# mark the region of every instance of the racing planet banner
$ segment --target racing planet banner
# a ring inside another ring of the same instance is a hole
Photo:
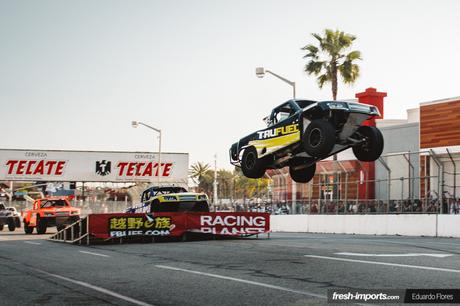
[[[191,232],[218,235],[231,236],[252,235],[266,233],[270,231],[270,215],[267,213],[248,213],[244,212],[236,213],[231,212],[223,213],[173,213],[163,212],[154,214],[126,213],[94,214],[89,214],[89,232],[91,236],[102,239],[147,236],[177,237],[182,235],[186,232]]]
[[[214,213],[187,213],[187,231],[221,235],[235,236],[244,235],[251,235],[269,232],[270,228],[270,215],[267,213],[232,212],[231,212],[218,212]]]
[[[188,158],[188,153],[161,153],[161,165],[159,165],[159,154],[150,152],[122,152],[100,151],[56,151],[34,150],[14,150],[0,149],[0,180],[37,181],[55,181],[102,182],[156,182],[159,175],[161,183],[187,184]]]

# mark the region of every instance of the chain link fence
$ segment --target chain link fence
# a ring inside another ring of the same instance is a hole
[[[430,213],[458,214],[460,205],[457,166],[460,159],[460,153],[453,154],[448,150],[440,151],[427,150],[416,152],[405,152],[382,155],[374,164],[361,162],[356,160],[329,160],[318,162],[315,178],[308,183],[292,185],[287,168],[273,170],[268,173],[271,183],[267,191],[255,195],[255,199],[227,200],[224,205],[222,201],[215,206],[215,210],[232,211],[264,211],[276,214],[375,214]]]

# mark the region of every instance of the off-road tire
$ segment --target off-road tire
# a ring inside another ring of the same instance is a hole
[[[24,230],[25,234],[32,234],[33,231],[33,227],[28,226],[28,224],[24,222]]]
[[[265,164],[263,160],[258,158],[257,150],[252,145],[251,147],[245,148],[243,152],[241,163],[241,168],[244,175],[249,178],[257,179],[263,177],[265,173],[266,169]]]
[[[3,231],[4,225],[5,224],[0,224],[0,231]]]
[[[13,230],[14,232],[16,228],[14,219],[10,218],[9,220],[8,218],[8,230],[12,232]]]
[[[357,131],[358,134],[365,138],[365,141],[361,144],[352,148],[354,154],[357,159],[361,161],[370,162],[377,160],[381,155],[383,151],[384,145],[384,141],[383,136],[379,129],[375,127],[367,126],[360,126]]]
[[[47,221],[45,219],[41,219],[38,215],[37,217],[37,227],[36,225],[37,234],[45,234],[47,229]]]
[[[303,163],[304,164],[307,164],[308,161],[304,159],[297,159],[299,160],[294,160],[290,163],[289,168],[289,172],[292,179],[293,180],[298,183],[307,183],[312,180],[315,174],[316,170],[316,163],[313,164],[308,166],[301,167]]]
[[[329,121],[318,119],[314,120],[310,123],[302,136],[302,141],[305,152],[311,156],[317,158],[325,158],[329,156],[335,144],[336,136],[335,130],[333,126]]]
[[[16,218],[15,220],[15,224],[16,228],[20,228],[21,226],[21,222],[19,218]]]

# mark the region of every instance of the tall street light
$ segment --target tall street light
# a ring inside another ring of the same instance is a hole
[[[133,128],[137,128],[140,125],[144,126],[155,131],[159,133],[159,145],[158,160],[158,164],[157,171],[158,169],[157,182],[159,188],[160,186],[161,166],[161,144],[162,134],[161,130],[151,126],[139,121],[132,121],[132,126]]]
[[[293,87],[293,99],[297,98],[296,97],[296,86],[295,82],[289,80],[263,67],[257,67],[255,71],[258,78],[263,78],[267,73],[272,75]],[[292,202],[291,209],[292,213],[295,213],[296,207],[296,203],[297,197],[296,199],[297,193],[297,189],[296,182],[295,182],[291,179],[292,183],[292,187],[291,191],[292,195]]]
[[[256,76],[259,78],[263,78],[265,75],[267,73],[272,75],[286,83],[292,86],[293,90],[293,99],[297,98],[296,97],[296,83],[285,78],[263,67],[257,67],[256,70]]]

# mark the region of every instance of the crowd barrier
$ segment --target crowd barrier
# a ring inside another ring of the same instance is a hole
[[[428,236],[433,237],[455,237],[460,238],[460,215],[415,214],[402,214],[398,215],[271,215],[271,230],[274,232],[295,232],[318,233],[355,234],[378,235]]]

